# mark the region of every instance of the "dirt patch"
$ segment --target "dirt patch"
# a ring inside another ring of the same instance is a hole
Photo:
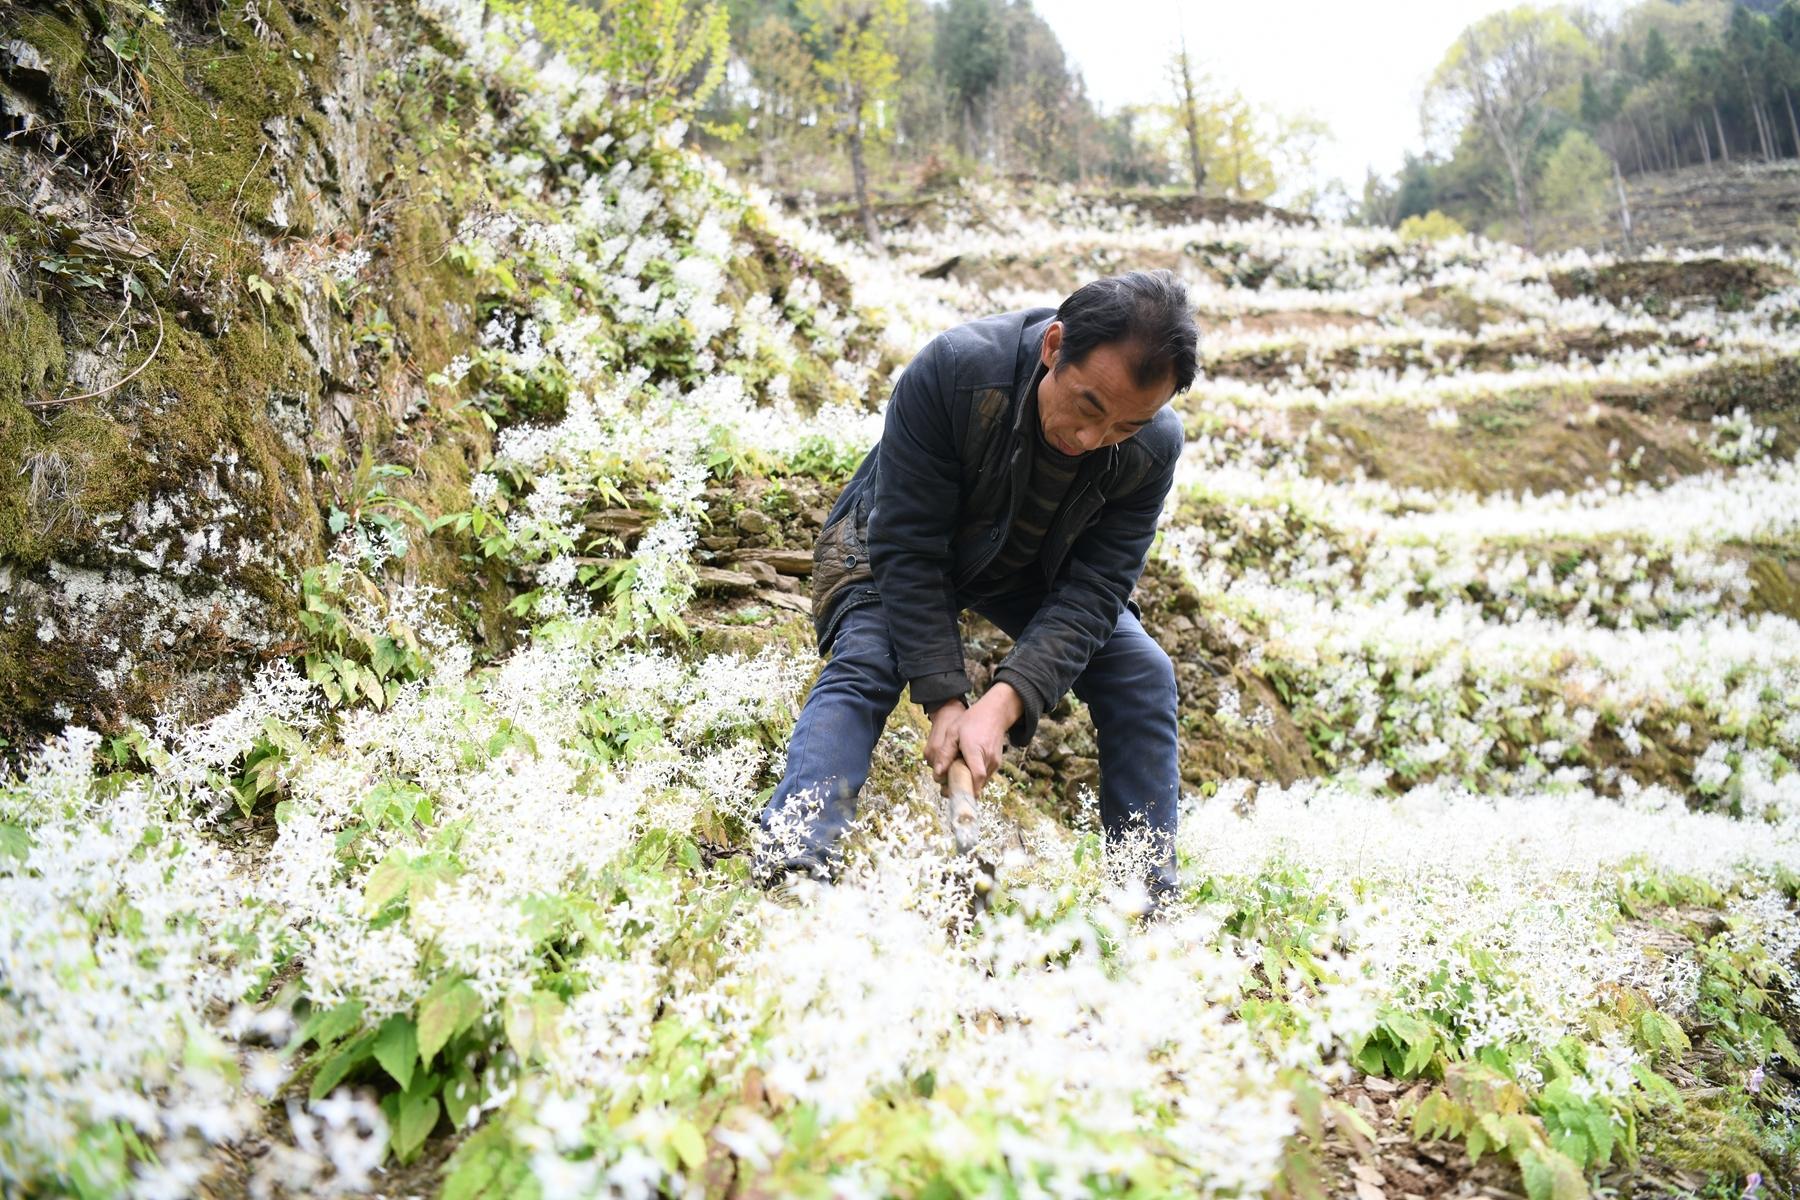
[[[1794,283],[1792,276],[1767,264],[1734,259],[1706,259],[1687,262],[1656,260],[1622,262],[1599,268],[1584,268],[1550,274],[1550,284],[1560,297],[1599,296],[1618,307],[1637,306],[1652,312],[1666,311],[1674,301],[1700,300],[1729,312],[1745,308],[1777,290]]]
[[[1082,198],[1084,203],[1098,203],[1117,208],[1130,207],[1160,226],[1184,225],[1205,222],[1252,222],[1266,219],[1292,226],[1316,227],[1318,223],[1315,218],[1278,207],[1254,202],[1215,197],[1120,192]]]
[[[1542,492],[1585,488],[1614,474],[1624,482],[1662,482],[1727,465],[1707,449],[1714,418],[1743,408],[1759,427],[1774,430],[1766,454],[1785,459],[1800,449],[1800,363],[1772,359],[1765,363],[1734,364],[1651,389],[1625,387],[1513,393],[1472,402],[1456,408],[1457,425],[1446,428],[1422,409],[1398,406],[1350,406],[1326,410],[1294,410],[1289,427],[1305,430],[1317,416],[1323,431],[1307,445],[1308,470],[1326,478],[1344,478],[1357,472],[1398,485],[1489,494],[1505,490]]]
[[[1351,408],[1321,412],[1322,434],[1307,443],[1308,472],[1333,480],[1360,473],[1402,487],[1469,491],[1484,495],[1504,491],[1543,493],[1584,488],[1608,478],[1615,463],[1624,481],[1670,479],[1719,466],[1688,434],[1689,425],[1593,403],[1577,397],[1524,395],[1475,403],[1460,410],[1455,428],[1432,425],[1430,414],[1414,408]],[[1295,426],[1305,429],[1311,413],[1295,412]]]
[[[1517,1170],[1496,1155],[1472,1165],[1463,1145],[1448,1140],[1417,1141],[1412,1137],[1410,1113],[1433,1086],[1428,1082],[1398,1082],[1366,1075],[1337,1090],[1331,1098],[1353,1110],[1375,1135],[1373,1140],[1328,1109],[1322,1137],[1314,1149],[1325,1194],[1369,1200],[1435,1200],[1439,1197],[1523,1197],[1524,1189]]]
[[[1369,323],[1369,317],[1363,314],[1309,310],[1292,310],[1263,313],[1249,313],[1238,316],[1219,318],[1202,313],[1197,317],[1203,350],[1209,336],[1227,333],[1238,335],[1246,333],[1276,335],[1287,332],[1307,332],[1335,329],[1350,329]]]
[[[1518,359],[1560,363],[1575,359],[1595,363],[1618,351],[1658,344],[1674,349],[1690,349],[1693,343],[1644,331],[1587,330],[1517,336],[1428,349],[1422,341],[1391,344],[1370,355],[1362,345],[1346,345],[1309,360],[1304,347],[1286,346],[1240,352],[1207,362],[1207,373],[1212,377],[1235,378],[1270,385],[1289,382],[1296,367],[1323,391],[1332,391],[1332,374],[1339,371],[1427,369],[1434,377],[1466,371],[1503,371],[1513,369]]]
[[[1479,333],[1483,327],[1503,321],[1515,314],[1510,308],[1490,300],[1478,300],[1461,288],[1436,285],[1423,288],[1417,295],[1407,298],[1401,305],[1402,312],[1424,324],[1459,330],[1471,334]]]
[[[1053,253],[1011,253],[995,256],[958,257],[937,265],[923,274],[930,277],[949,278],[984,289],[1013,288],[1067,294],[1096,277],[1133,270],[1171,269],[1180,272],[1199,268],[1217,276],[1215,271],[1182,250],[1145,247],[1129,250],[1097,245],[1077,260],[1061,249]]]

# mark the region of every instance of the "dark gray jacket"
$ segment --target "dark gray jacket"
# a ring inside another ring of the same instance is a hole
[[[956,327],[934,338],[903,371],[889,402],[883,432],[829,513],[814,553],[813,612],[820,653],[827,653],[841,615],[858,605],[880,600],[892,629],[899,666],[915,701],[925,706],[969,691],[959,627],[958,595],[1004,546],[1027,476],[1025,402],[1041,376],[1040,349],[1055,310],[1043,308],[985,318]],[[996,673],[1019,692],[1026,711],[1008,735],[1015,746],[1028,744],[1041,713],[1059,700],[1111,634],[1142,571],[1180,454],[1183,425],[1168,405],[1128,440],[1086,455],[1041,547],[1046,599]]]

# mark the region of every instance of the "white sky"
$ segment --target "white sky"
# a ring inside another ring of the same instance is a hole
[[[1172,100],[1165,67],[1177,48],[1184,27],[1190,52],[1215,79],[1240,89],[1252,102],[1287,111],[1309,110],[1329,124],[1333,140],[1320,148],[1319,180],[1341,179],[1352,196],[1359,196],[1367,166],[1389,175],[1402,165],[1404,151],[1423,147],[1418,114],[1424,83],[1458,32],[1482,15],[1512,6],[1520,0],[1173,0],[1033,0],[1086,81],[1090,95],[1110,112],[1126,104]],[[1598,7],[1615,11],[1619,0],[1609,0]]]

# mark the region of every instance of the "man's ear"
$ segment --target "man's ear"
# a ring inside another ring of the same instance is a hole
[[[1063,333],[1063,324],[1057,319],[1047,328],[1043,341],[1040,358],[1047,370],[1054,370],[1057,364]]]

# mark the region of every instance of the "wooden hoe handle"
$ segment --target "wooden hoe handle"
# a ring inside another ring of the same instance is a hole
[[[959,853],[967,854],[974,848],[978,832],[978,817],[975,805],[975,792],[971,770],[959,755],[952,763],[948,772],[947,787],[949,818],[952,833]]]

